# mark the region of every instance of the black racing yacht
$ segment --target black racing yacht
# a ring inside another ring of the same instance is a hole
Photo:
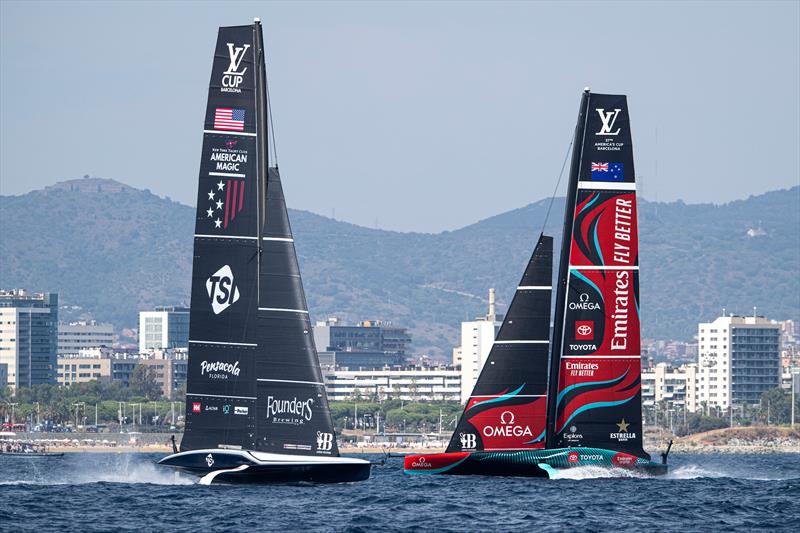
[[[189,353],[184,435],[179,447],[173,443],[174,452],[158,463],[203,477],[201,482],[350,482],[369,478],[371,462],[340,456],[315,345],[278,169],[269,162],[269,111],[262,29],[258,19],[251,25],[219,28],[207,102],[197,201],[191,297]]]

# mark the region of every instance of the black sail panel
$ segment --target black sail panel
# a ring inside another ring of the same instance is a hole
[[[448,452],[465,451],[544,448],[545,440],[549,339],[553,243],[552,237],[541,235],[538,241],[490,352],[447,449]]]
[[[559,353],[554,354],[557,376],[553,424],[553,447],[582,446],[610,449],[650,459],[642,447],[640,336],[638,289],[639,283],[638,244],[634,163],[627,101],[625,96],[593,94],[588,95],[577,168],[570,181],[572,203],[567,205],[565,227],[571,226],[571,232],[563,240],[568,259],[561,271],[564,287],[561,305],[563,316],[557,317],[556,333],[559,337]]]
[[[255,442],[256,357],[258,342],[255,320],[258,295],[258,248],[257,227],[258,185],[256,117],[256,64],[253,26],[220,27],[210,81],[199,177],[194,245],[190,321],[190,338],[187,385],[186,423],[181,450],[219,447],[252,448]]]
[[[277,169],[271,168],[268,175],[266,201],[266,218],[262,233],[262,256],[260,274],[260,293],[258,311],[258,342],[269,348],[259,354],[256,364],[259,425],[256,446],[257,450],[276,453],[338,456],[338,449],[313,336],[279,173]]]

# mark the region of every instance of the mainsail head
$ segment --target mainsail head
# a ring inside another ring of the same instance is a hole
[[[463,451],[534,449],[544,447],[546,414],[553,243],[552,237],[541,235],[536,245],[490,352],[447,449],[448,452]]]
[[[206,115],[199,183],[194,248],[185,434],[181,444],[181,451],[204,448],[237,448],[298,455],[339,455],[316,351],[278,170],[268,167],[265,70],[261,24],[220,28],[212,71]]]

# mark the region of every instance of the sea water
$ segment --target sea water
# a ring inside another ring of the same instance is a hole
[[[36,532],[59,531],[92,532],[129,531],[133,532],[262,531],[449,531],[460,533],[472,531],[729,531],[797,531],[800,523],[800,454],[745,455],[673,454],[670,458],[671,474],[655,479],[632,474],[619,479],[603,468],[577,468],[564,472],[559,479],[496,478],[473,476],[403,475],[401,459],[390,458],[384,466],[375,466],[369,481],[349,484],[323,485],[302,484],[265,486],[197,485],[197,479],[154,465],[159,455],[141,454],[70,453],[61,458],[0,457],[0,531]]]

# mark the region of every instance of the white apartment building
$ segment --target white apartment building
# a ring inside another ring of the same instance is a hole
[[[746,317],[731,315],[720,317],[709,323],[700,323],[698,327],[698,377],[695,409],[711,409],[728,410],[731,405],[757,404],[762,393],[780,385],[780,325],[758,316]]]
[[[668,408],[681,409],[685,408],[691,412],[696,411],[697,368],[696,364],[685,365],[675,368],[666,363],[658,363],[654,368],[643,370],[641,375],[642,391],[642,404],[645,409],[652,409],[657,405],[664,405]]]
[[[171,307],[156,307],[154,311],[143,311],[139,313],[139,353],[146,353],[152,350],[157,350],[181,348],[188,348],[189,332],[189,308]]]
[[[473,321],[461,322],[461,345],[454,350],[454,354],[460,354],[461,372],[461,388],[460,399],[462,403],[466,403],[470,396],[486,360],[490,352],[498,331],[502,323],[502,315],[497,315],[495,307],[495,288],[489,288],[489,305],[488,314],[483,317],[478,317]]]
[[[389,370],[329,371],[324,377],[329,401],[347,401],[358,398],[393,399],[400,399],[408,401],[422,401],[443,400],[456,401],[460,400],[461,384],[460,372],[454,368],[443,367],[439,368],[413,368],[397,370]]]
[[[114,333],[113,326],[109,324],[98,324],[94,321],[83,322],[63,323],[58,323],[58,357],[76,356],[81,350],[89,348],[112,347],[114,340]]]

